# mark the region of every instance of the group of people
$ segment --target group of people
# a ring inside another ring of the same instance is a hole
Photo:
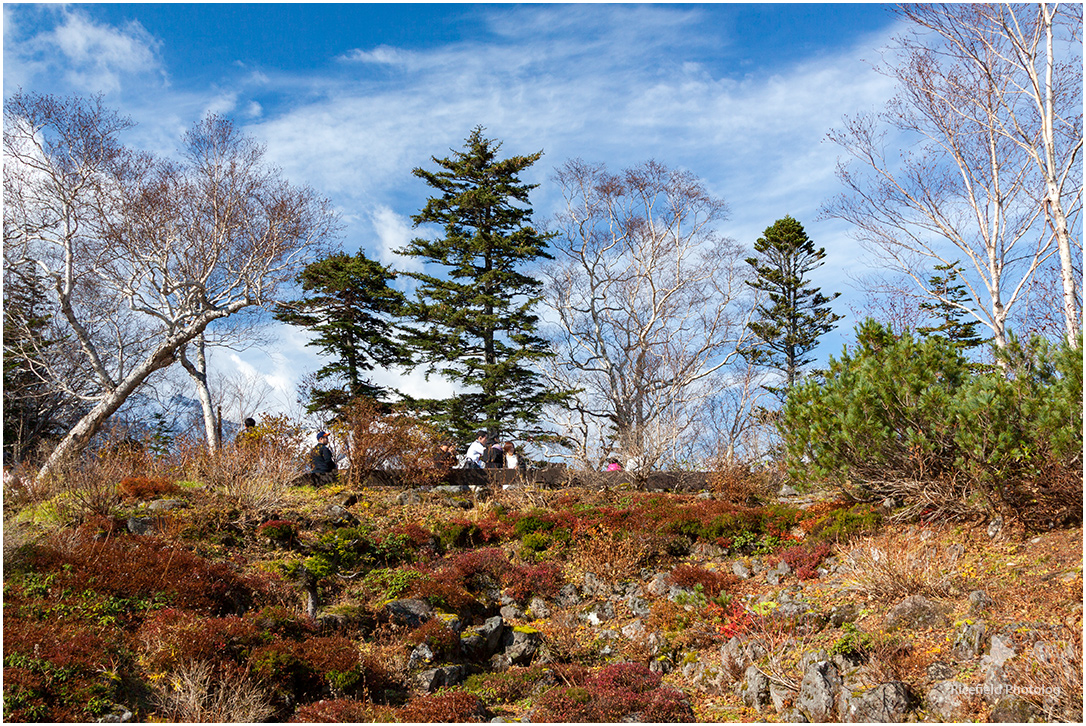
[[[515,452],[515,445],[511,442],[502,442],[496,437],[490,437],[486,431],[480,431],[477,436],[475,441],[470,445],[464,458],[459,464],[461,468],[508,469],[517,469],[519,465],[519,458]]]
[[[496,437],[490,437],[485,431],[479,433],[474,442],[469,446],[465,455],[461,457],[457,456],[454,444],[447,442],[440,444],[435,458],[435,465],[448,468],[517,469],[521,464],[513,443],[508,441],[502,442]],[[317,434],[317,444],[311,451],[312,471],[314,475],[334,475],[337,469],[336,457],[328,445],[328,433],[320,430]]]

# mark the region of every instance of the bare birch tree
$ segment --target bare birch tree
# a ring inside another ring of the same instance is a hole
[[[78,454],[113,412],[154,373],[176,362],[180,349],[195,340],[211,323],[250,307],[270,304],[303,265],[321,253],[336,224],[327,203],[309,190],[292,186],[262,161],[263,149],[241,136],[229,121],[212,116],[196,126],[185,142],[190,156],[177,164],[126,150],[116,138],[131,123],[101,106],[101,101],[18,94],[5,103],[5,260],[35,263],[48,283],[54,313],[93,373],[94,392],[85,396],[93,405],[58,444],[38,475],[44,478],[61,460]],[[51,379],[63,386],[58,374]]]
[[[603,167],[574,159],[559,169],[556,176],[567,203],[556,219],[557,235],[551,246],[557,261],[546,271],[547,303],[553,308],[555,356],[548,372],[560,388],[578,390],[561,426],[570,436],[574,459],[594,469],[611,453],[633,459],[647,469],[674,462],[677,442],[690,435],[702,403],[723,383],[720,374],[739,359],[738,348],[749,334],[747,328],[753,308],[740,248],[714,230],[727,214],[724,200],[712,197],[695,176],[650,161],[614,176]]]
[[[1068,337],[1078,335],[1080,312],[1072,267],[1081,205],[1081,49],[1074,51],[1082,20],[1073,8],[1058,14],[1055,5],[904,5],[899,12],[916,26],[898,40],[899,61],[881,70],[899,81],[899,92],[882,115],[846,118],[845,125],[828,136],[845,149],[864,173],[849,165],[840,165],[839,176],[850,191],[828,204],[823,213],[853,222],[860,240],[888,266],[909,276],[922,295],[963,310],[991,329],[996,345],[1006,345],[1009,315],[1027,292],[1036,272],[1057,253],[1064,269],[1064,312]],[[964,261],[962,278],[972,297],[970,306],[948,300],[926,284],[934,266]]]

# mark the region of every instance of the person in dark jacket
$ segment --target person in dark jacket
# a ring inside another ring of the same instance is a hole
[[[495,468],[505,468],[505,454],[502,442],[496,441],[487,449],[484,460],[484,467],[488,469]]]
[[[328,434],[324,430],[317,434],[318,445],[314,447],[311,456],[314,484],[319,485],[334,480],[337,466],[334,454],[328,445]]]

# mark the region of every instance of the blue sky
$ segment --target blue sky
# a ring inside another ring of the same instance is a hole
[[[268,156],[295,183],[310,185],[332,200],[346,224],[341,245],[402,266],[393,251],[418,234],[410,222],[430,191],[410,171],[460,146],[472,128],[482,124],[508,155],[544,151],[544,157],[524,178],[540,185],[531,199],[540,223],[552,215],[560,198],[549,179],[554,169],[572,157],[607,164],[613,171],[651,159],[693,171],[730,204],[730,218],[719,231],[750,247],[762,230],[787,213],[798,219],[829,257],[813,279],[825,292],[842,291],[837,311],[848,316],[818,350],[821,357],[838,351],[853,322],[847,303],[858,296],[848,275],[861,269],[861,252],[841,221],[817,219],[819,206],[841,190],[833,173],[839,150],[823,138],[847,114],[880,109],[893,93],[892,83],[870,67],[896,30],[889,6],[870,4],[553,5],[279,4],[4,4],[4,93],[103,94],[107,104],[131,116],[139,124],[126,138],[130,144],[163,154],[174,153],[179,135],[210,110],[227,115],[267,146]],[[258,372],[290,402],[298,375],[321,365],[300,332],[282,325],[272,351],[250,351],[218,362]],[[421,374],[398,382],[413,393],[422,392]]]

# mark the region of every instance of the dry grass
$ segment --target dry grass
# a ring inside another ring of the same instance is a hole
[[[1065,630],[1060,640],[1040,643],[1007,663],[1007,672],[1010,682],[1016,686],[1018,695],[1034,705],[1047,721],[1083,722],[1083,677],[1082,658],[1083,635],[1081,630]]]
[[[909,528],[869,540],[855,548],[845,559],[842,588],[873,600],[885,602],[917,594],[932,597],[944,597],[949,593],[958,574],[961,549],[952,545],[948,546],[944,538],[933,536],[927,541],[922,541],[916,528]]]
[[[194,475],[210,488],[220,492],[243,512],[255,516],[274,510],[285,501],[290,490],[290,483],[306,471],[300,458],[293,447],[264,445],[247,447],[228,445],[215,453],[197,452],[192,456]]]
[[[613,533],[598,533],[593,536],[581,536],[568,552],[566,570],[567,576],[590,572],[607,580],[619,582],[639,577],[642,567],[648,563],[657,551],[651,536],[634,533],[624,535]]]
[[[205,662],[191,662],[182,666],[165,678],[155,694],[155,702],[169,720],[184,723],[250,723],[261,722],[272,714],[274,710],[264,692],[244,675],[216,677],[212,666]]]

